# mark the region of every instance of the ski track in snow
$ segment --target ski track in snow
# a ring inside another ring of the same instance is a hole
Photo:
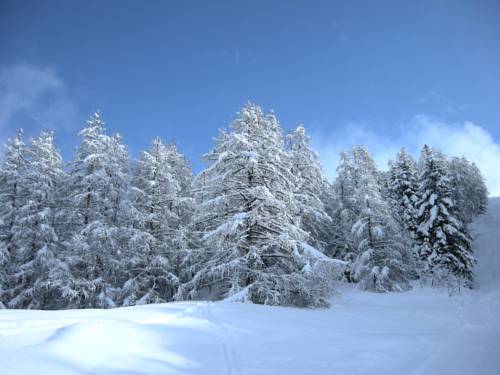
[[[476,268],[478,288],[450,298],[446,291],[416,288],[410,292],[381,294],[360,291],[349,285],[341,285],[342,296],[332,299],[331,309],[300,309],[271,307],[229,302],[184,302],[103,310],[38,311],[0,310],[0,375],[34,374],[117,375],[178,374],[228,375],[245,374],[378,375],[500,375],[500,198],[490,200],[489,212],[476,220],[472,226],[478,263]]]
[[[213,326],[214,326],[218,334],[220,341],[221,348],[224,358],[226,362],[226,371],[228,375],[242,374],[242,371],[238,361],[233,342],[231,340],[229,332],[225,325],[219,322],[219,320],[211,313],[213,302],[208,302],[203,305],[203,307],[201,311],[204,318]]]

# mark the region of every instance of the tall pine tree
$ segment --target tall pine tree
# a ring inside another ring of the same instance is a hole
[[[164,144],[157,137],[148,151],[144,151],[133,169],[132,187],[130,194],[132,226],[134,230],[129,247],[128,266],[130,275],[123,291],[125,295],[125,305],[132,304],[171,301],[179,285],[178,270],[179,256],[183,247],[182,233],[184,222],[182,217],[185,197],[181,196],[188,187],[189,183],[189,177],[183,174],[181,158],[174,147]]]
[[[294,192],[298,207],[298,211],[301,221],[301,226],[305,231],[309,233],[309,242],[318,249],[324,252],[328,252],[331,245],[331,230],[332,220],[325,210],[325,207],[321,198],[322,194],[326,188],[327,183],[321,168],[318,154],[310,147],[310,140],[307,135],[304,127],[301,125],[288,135],[288,153],[290,157],[291,166],[291,170],[297,181]]]
[[[27,155],[29,163],[25,173],[20,180],[19,192],[23,199],[23,204],[18,209],[18,213],[13,225],[13,236],[12,241],[18,253],[15,259],[16,272],[12,275],[13,283],[12,292],[13,298],[9,301],[9,305],[14,308],[24,308],[53,309],[63,307],[60,303],[60,297],[67,291],[67,266],[60,260],[60,243],[54,227],[58,208],[55,203],[58,189],[64,177],[62,159],[54,145],[52,133],[44,132],[38,137],[31,140]]]
[[[476,165],[463,157],[459,158],[455,157],[449,161],[450,179],[453,191],[452,196],[456,207],[457,215],[466,225],[472,222],[473,218],[486,212],[488,191],[487,190],[484,179]]]
[[[361,146],[351,149],[351,175],[354,194],[351,198],[357,214],[356,219],[352,226],[348,239],[355,256],[352,272],[352,279],[358,282],[361,288],[378,292],[397,291],[403,291],[409,289],[408,276],[408,271],[410,255],[408,242],[404,236],[387,202],[383,199],[378,172],[371,156],[365,148]]]
[[[390,203],[401,226],[407,230],[410,235],[414,238],[416,233],[416,210],[415,205],[417,200],[418,186],[418,174],[416,162],[413,159],[404,149],[401,149],[396,156],[396,160],[389,163],[389,180],[388,187]]]
[[[430,276],[433,282],[443,282],[449,284],[453,280],[472,287],[473,275],[473,266],[475,262],[471,247],[471,237],[463,223],[458,218],[456,214],[456,207],[452,199],[453,193],[449,177],[448,165],[445,156],[426,145],[422,150],[419,162],[419,199],[417,203],[418,210],[416,223],[417,227],[416,236],[419,246],[419,255],[424,267],[424,272]]]
[[[11,289],[13,283],[10,276],[18,272],[16,265],[18,257],[18,251],[13,241],[14,233],[14,225],[19,214],[19,207],[23,206],[25,201],[21,191],[22,181],[26,173],[26,169],[28,165],[27,148],[23,138],[25,137],[21,128],[16,137],[7,141],[4,150],[4,157],[0,171],[0,255],[3,266],[0,272],[0,305],[6,305],[14,296]]]
[[[305,264],[301,255],[301,243],[306,235],[300,228],[296,215],[297,207],[294,192],[296,181],[284,150],[282,130],[274,114],[264,114],[260,108],[253,104],[246,104],[230,126],[230,132],[222,132],[218,138],[215,148],[203,158],[210,163],[209,167],[200,173],[195,182],[196,196],[198,202],[194,228],[200,232],[202,250],[199,258],[202,265],[191,281],[183,285],[179,294],[180,298],[205,298],[218,299],[242,293],[245,298],[255,303],[304,306],[324,303],[321,293],[308,283],[302,270]]]
[[[117,293],[127,278],[122,268],[123,255],[122,248],[128,240],[128,229],[122,225],[126,217],[123,208],[128,203],[123,201],[128,187],[128,153],[119,136],[106,136],[104,125],[99,113],[95,113],[89,120],[87,126],[79,133],[82,140],[71,163],[66,195],[68,199],[69,238],[67,246],[70,266],[74,281],[74,289],[79,292],[70,305],[76,307],[112,307],[116,305]]]

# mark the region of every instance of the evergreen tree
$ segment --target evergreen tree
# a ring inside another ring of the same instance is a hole
[[[474,162],[471,162],[468,171],[468,176],[470,189],[467,195],[470,199],[474,201],[474,205],[471,211],[476,216],[487,213],[488,199],[488,195],[489,193],[486,184],[485,179],[480,170]]]
[[[388,189],[390,202],[401,226],[407,230],[414,239],[416,230],[416,210],[415,205],[417,200],[418,186],[418,175],[416,162],[413,159],[404,149],[401,149],[397,155],[395,161],[389,163],[389,178]]]
[[[255,303],[304,306],[324,303],[321,293],[308,284],[306,276],[302,271],[305,264],[301,255],[300,243],[306,235],[300,228],[295,215],[297,208],[294,192],[296,182],[284,151],[281,127],[273,114],[265,115],[259,107],[253,104],[246,104],[230,126],[230,132],[221,132],[214,149],[203,158],[211,165],[199,174],[195,182],[195,192],[198,204],[193,227],[200,232],[203,249],[197,263],[202,265],[191,281],[182,286],[178,298],[196,299],[201,298],[218,299],[237,294]]]
[[[65,286],[67,266],[58,258],[60,247],[59,241],[54,228],[54,223],[56,215],[55,196],[63,176],[62,159],[54,145],[52,133],[44,132],[38,137],[31,140],[27,155],[29,164],[25,173],[20,180],[19,192],[23,199],[23,205],[18,208],[18,213],[13,225],[13,233],[12,242],[17,251],[14,261],[16,270],[12,276],[12,298],[9,302],[10,307],[19,308],[51,309],[61,307],[59,298],[65,293]]]
[[[307,135],[304,127],[300,125],[293,132],[288,135],[289,153],[291,164],[291,170],[297,181],[295,188],[295,197],[298,207],[298,215],[300,216],[302,229],[309,233],[309,241],[313,246],[322,251],[327,253],[331,240],[330,236],[332,220],[326,212],[321,196],[325,189],[326,181],[319,163],[319,155],[310,147],[310,140]]]
[[[12,298],[12,292],[9,283],[9,276],[17,272],[15,265],[18,252],[13,243],[14,230],[14,226],[19,212],[18,208],[24,204],[24,198],[21,194],[21,187],[28,163],[27,156],[27,148],[23,139],[23,131],[21,128],[14,139],[9,139],[5,145],[4,152],[4,157],[0,171],[0,256],[3,267],[0,273],[0,305],[7,305],[8,301]]]
[[[353,201],[356,205],[357,218],[352,226],[349,238],[350,245],[356,256],[352,270],[352,279],[359,282],[359,286],[364,289],[380,292],[393,291],[403,291],[409,289],[408,276],[409,256],[408,243],[400,227],[394,218],[389,206],[382,196],[379,177],[373,159],[363,146],[354,148],[351,152],[351,175],[354,179],[354,192]]]
[[[456,208],[452,199],[453,194],[445,156],[425,145],[421,153],[419,164],[419,199],[417,203],[417,234],[416,238],[419,244],[419,254],[424,266],[424,272],[430,276],[434,282],[444,282],[448,284],[454,279],[468,286],[472,286],[473,274],[472,269],[475,262],[471,247],[471,237],[466,228],[456,215]]]
[[[69,252],[69,264],[74,280],[74,289],[79,292],[69,306],[76,307],[115,307],[117,295],[126,278],[122,268],[123,255],[122,249],[128,241],[129,231],[122,225],[126,216],[124,208],[127,204],[122,198],[126,196],[128,184],[128,153],[119,136],[106,136],[104,125],[99,113],[95,113],[90,119],[87,126],[79,133],[82,139],[70,168],[67,196],[69,200],[69,211],[67,216],[71,224],[70,231],[70,238],[67,245]]]
[[[357,183],[355,169],[355,163],[352,152],[342,152],[340,155],[340,163],[337,169],[337,177],[333,185],[333,202],[330,206],[330,215],[333,221],[334,234],[333,243],[334,250],[332,256],[335,258],[352,262],[354,259],[355,251],[350,245],[349,239],[352,227],[360,213],[360,210],[356,200],[356,189]]]
[[[193,175],[191,166],[184,155],[178,151],[176,144],[172,142],[166,145],[168,151],[167,156],[167,162],[179,187],[174,200],[171,203],[171,211],[175,213],[176,220],[171,223],[172,233],[171,239],[172,243],[171,249],[174,253],[170,256],[171,262],[176,270],[178,276],[182,271],[182,262],[185,255],[184,250],[188,247],[192,237],[190,230],[190,226],[194,210],[194,201],[192,188],[193,180]]]
[[[7,141],[4,152],[4,158],[0,173],[1,182],[0,187],[0,222],[1,226],[0,228],[1,240],[5,245],[8,252],[13,252],[12,239],[13,233],[12,231],[15,220],[16,220],[17,208],[24,203],[20,192],[21,184],[21,179],[24,177],[28,163],[27,158],[27,148],[23,139],[23,131],[21,128],[16,137]]]
[[[181,251],[178,241],[182,218],[177,214],[183,212],[178,210],[181,189],[181,185],[176,178],[183,177],[184,189],[188,188],[187,175],[178,176],[181,165],[177,159],[178,155],[176,150],[164,144],[157,138],[153,143],[150,150],[143,152],[133,171],[131,197],[134,234],[131,239],[127,268],[131,271],[123,292],[126,296],[125,304],[160,302],[170,301],[177,290],[179,282],[175,267],[177,257],[177,253]]]
[[[324,250],[325,254],[332,258],[340,258],[337,253],[340,246],[339,245],[342,234],[339,229],[341,224],[340,222],[339,209],[339,203],[334,185],[328,181],[325,181],[321,189],[319,196],[323,204],[326,214],[330,217],[329,223],[325,229],[325,237],[326,246]]]
[[[487,204],[487,198],[488,194],[484,179],[476,165],[463,157],[459,158],[454,157],[449,161],[450,177],[453,192],[452,196],[456,207],[457,215],[465,224],[469,224],[476,216],[486,212]]]

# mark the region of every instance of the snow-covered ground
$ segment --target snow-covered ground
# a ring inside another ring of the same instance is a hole
[[[311,310],[271,307],[228,302],[214,303],[201,302],[164,304],[106,310],[32,311],[0,310],[0,374],[201,374],[205,375],[240,374],[371,374],[456,375],[461,374],[500,375],[500,199],[491,199],[489,212],[473,224],[479,288],[450,298],[446,291],[416,288],[408,293],[378,294],[360,291],[349,285],[342,286],[342,295],[333,299],[331,308]]]

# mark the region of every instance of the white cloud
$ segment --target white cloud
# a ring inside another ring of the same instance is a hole
[[[77,107],[68,94],[68,90],[64,82],[54,68],[27,64],[17,64],[19,65],[0,66],[0,136],[12,132],[14,127],[34,127],[38,130],[43,129],[53,129],[70,128],[74,125],[77,112]],[[25,120],[30,118],[29,125],[26,120],[20,123],[15,118],[21,114]]]
[[[387,161],[395,155],[402,145],[394,140],[378,134],[369,129],[366,124],[358,123],[349,123],[341,128],[330,134],[319,134],[312,132],[311,135],[313,146],[319,153],[322,164],[328,177],[332,179],[336,176],[336,172],[339,162],[339,153],[356,145],[365,145],[373,155],[379,167],[385,168]]]
[[[339,160],[339,153],[353,146],[362,144],[366,146],[372,153],[379,167],[386,168],[388,160],[394,156],[400,148],[404,147],[417,158],[423,144],[428,144],[451,156],[464,156],[478,165],[486,179],[486,183],[492,196],[500,196],[500,146],[486,129],[472,122],[456,123],[450,123],[420,114],[407,124],[389,134],[382,134],[376,133],[365,124],[348,124],[338,131],[328,135],[311,133],[313,144],[320,154],[321,160],[327,174],[332,179],[335,175]]]

